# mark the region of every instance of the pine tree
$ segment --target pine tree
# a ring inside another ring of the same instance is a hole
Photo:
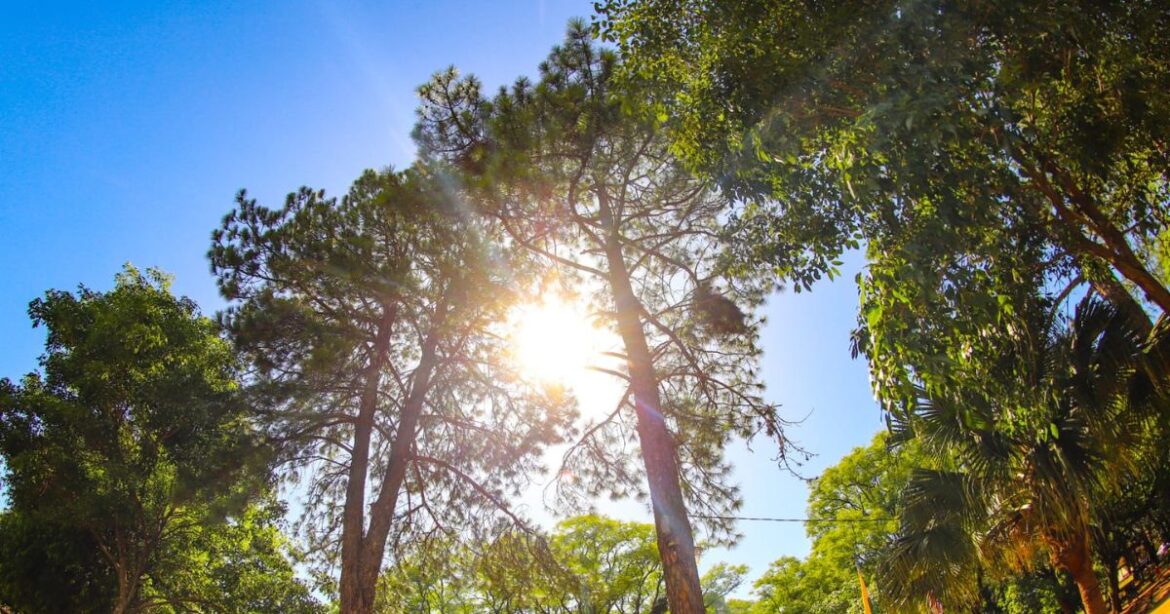
[[[329,553],[340,540],[340,601],[342,612],[369,612],[373,608],[377,578],[389,545],[407,543],[412,537],[493,516],[479,511],[486,507],[507,511],[502,495],[517,490],[537,461],[543,445],[557,440],[566,418],[564,407],[529,390],[508,371],[498,327],[510,305],[521,272],[496,245],[485,226],[463,213],[422,168],[399,173],[366,171],[340,202],[306,188],[290,195],[283,209],[266,209],[241,193],[235,209],[214,234],[210,257],[223,295],[233,303],[222,318],[236,343],[256,367],[253,387],[267,409],[266,421],[272,437],[283,443],[287,461],[314,474],[308,502],[316,537]]]
[[[582,22],[571,23],[566,41],[541,66],[537,84],[521,79],[489,101],[482,96],[475,78],[460,78],[453,69],[438,74],[419,90],[423,100],[416,136],[425,157],[448,165],[478,209],[497,220],[516,243],[594,296],[598,317],[621,338],[626,370],[616,374],[627,386],[619,404],[603,421],[593,424],[565,456],[564,468],[593,494],[606,489],[620,496],[640,487],[641,474],[621,452],[623,445],[637,440],[648,485],[671,612],[703,612],[688,499],[694,514],[717,518],[738,505],[735,488],[727,483],[722,450],[733,435],[749,437],[763,431],[779,443],[782,456],[790,451],[774,406],[764,402],[756,373],[758,320],[747,315],[762,302],[763,289],[749,280],[733,285],[721,280],[722,222],[731,203],[709,185],[693,178],[670,154],[667,141],[638,105],[638,95],[619,88],[614,77],[619,61],[612,52],[594,47]],[[709,521],[714,530],[730,533],[727,522]]]

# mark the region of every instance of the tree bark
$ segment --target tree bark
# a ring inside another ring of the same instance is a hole
[[[1104,598],[1099,581],[1093,569],[1092,552],[1087,537],[1082,534],[1048,540],[1053,550],[1057,564],[1069,572],[1077,586],[1086,614],[1108,614],[1109,610]]]
[[[1123,232],[1115,226],[1099,208],[1094,200],[1078,188],[1068,175],[1044,157],[1033,152],[1036,161],[1030,160],[1017,152],[1012,156],[1035,187],[1048,199],[1055,213],[1054,221],[1063,227],[1064,233],[1055,233],[1054,238],[1070,253],[1103,261],[1140,289],[1150,303],[1156,305],[1165,313],[1170,313],[1170,290],[1157,279],[1134,254]],[[1116,303],[1119,307],[1128,308],[1125,304]],[[1093,239],[1094,235],[1100,238],[1100,243]]]
[[[372,591],[363,590],[363,571],[371,562],[366,560],[363,544],[365,531],[365,495],[369,462],[370,443],[382,371],[388,358],[390,333],[396,316],[393,306],[386,306],[374,338],[373,356],[364,374],[363,388],[359,403],[359,412],[354,424],[354,434],[342,521],[341,566],[339,585],[340,610],[346,614],[367,614],[373,609]]]
[[[141,551],[132,531],[129,536],[122,528],[116,527],[112,553],[106,545],[101,548],[104,555],[114,569],[118,584],[113,610],[114,614],[127,614],[138,610],[143,575],[146,567],[145,562],[149,559],[155,540],[146,539]]]
[[[655,523],[658,548],[663,567],[668,603],[672,614],[701,614],[705,611],[699,579],[693,535],[681,489],[680,475],[675,443],[663,417],[657,380],[641,319],[641,304],[633,292],[628,272],[611,216],[602,196],[603,218],[609,218],[610,227],[604,250],[608,266],[608,283],[615,299],[618,329],[626,351],[631,389],[634,395],[639,441],[647,477]]]
[[[131,607],[135,600],[138,586],[137,578],[131,576],[131,572],[120,565],[117,569],[118,586],[118,590],[113,612],[116,614],[126,614],[132,611]]]
[[[355,431],[354,460],[351,465],[351,480],[347,487],[343,540],[340,609],[343,613],[366,614],[374,611],[377,585],[393,515],[410,460],[410,451],[415,441],[417,428],[437,361],[438,330],[445,319],[446,302],[442,300],[436,309],[435,321],[423,345],[419,363],[411,379],[410,387],[391,446],[390,459],[382,479],[379,492],[369,509],[370,522],[366,529],[364,500],[369,460],[369,445],[382,370],[385,366],[389,343],[389,329],[395,316],[391,311],[383,322],[385,329],[379,332],[378,353],[367,374],[358,427]],[[360,475],[355,475],[353,469],[358,463],[359,444],[362,450]],[[361,491],[350,490],[349,486],[359,482]],[[356,503],[351,507],[351,495]]]
[[[1119,573],[1119,561],[1114,557],[1109,557],[1110,562],[1107,566],[1107,576],[1109,592],[1109,603],[1113,612],[1117,613],[1121,611],[1122,604],[1121,595],[1120,582],[1118,577]]]
[[[416,438],[417,428],[423,409],[436,361],[437,333],[432,329],[423,347],[419,365],[412,376],[410,393],[403,407],[395,437],[391,445],[390,459],[381,483],[381,490],[370,510],[370,525],[363,544],[365,551],[363,557],[364,565],[361,578],[363,600],[372,610],[376,593],[377,581],[385,554],[385,549],[397,502],[410,460],[410,453]]]

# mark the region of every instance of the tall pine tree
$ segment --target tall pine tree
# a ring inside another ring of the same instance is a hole
[[[763,401],[757,372],[757,320],[751,312],[762,300],[762,288],[745,281],[734,286],[720,279],[721,225],[730,203],[709,185],[695,179],[670,156],[668,140],[646,119],[635,95],[619,88],[614,78],[618,57],[593,45],[583,23],[571,23],[566,41],[543,62],[538,83],[521,79],[488,101],[473,78],[459,78],[453,69],[438,74],[419,90],[423,99],[416,135],[424,156],[446,164],[468,183],[464,186],[477,209],[496,219],[513,240],[566,278],[576,278],[595,298],[594,311],[621,338],[626,368],[617,374],[627,386],[619,404],[605,419],[592,425],[565,457],[565,468],[596,492],[607,488],[621,495],[648,484],[671,612],[703,612],[689,502],[693,514],[717,518],[738,504],[735,487],[727,483],[722,451],[732,436],[750,437],[762,431],[780,443],[781,456],[789,451],[775,407]],[[621,450],[635,440],[641,450],[643,472]],[[731,526],[716,520],[710,523],[715,530],[729,531]]]
[[[266,209],[241,193],[237,205],[214,235],[210,258],[223,295],[232,303],[223,319],[237,345],[253,363],[255,389],[267,408],[267,423],[273,437],[285,443],[286,460],[312,471],[309,507],[321,540],[330,546],[340,540],[340,606],[344,612],[369,612],[373,608],[376,583],[388,547],[429,531],[448,530],[483,516],[482,507],[505,509],[502,496],[519,488],[527,471],[534,468],[544,445],[557,440],[566,418],[563,406],[533,393],[508,371],[498,327],[512,303],[521,273],[477,219],[464,214],[439,184],[418,168],[401,173],[366,171],[340,202],[306,188],[290,195],[283,209]]]

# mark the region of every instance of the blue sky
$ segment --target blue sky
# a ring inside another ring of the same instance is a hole
[[[196,299],[208,314],[221,306],[205,258],[210,234],[240,188],[272,206],[302,184],[341,193],[364,167],[408,166],[414,154],[410,139],[416,88],[436,70],[452,64],[479,77],[489,89],[536,72],[536,65],[561,38],[568,17],[589,15],[591,2],[554,0],[505,3],[404,0],[392,3],[325,2],[7,3],[0,7],[0,341],[0,376],[16,377],[34,368],[43,343],[42,331],[30,329],[26,304],[49,288],[108,287],[124,262],[159,267],[176,276],[175,290]],[[851,279],[863,263],[851,257],[843,281],[819,284],[811,294],[777,296],[768,305],[764,373],[770,396],[790,419],[808,418],[790,434],[816,456],[801,472],[810,478],[855,446],[864,444],[882,426],[862,362],[849,360],[848,335],[854,320],[856,289]],[[780,472],[770,460],[775,451],[757,441],[753,453],[739,445],[730,452],[745,499],[744,516],[802,517],[807,490],[801,480]],[[736,549],[712,553],[706,560],[750,564],[753,578],[781,554],[803,556],[809,547],[799,524],[741,523],[744,540]]]

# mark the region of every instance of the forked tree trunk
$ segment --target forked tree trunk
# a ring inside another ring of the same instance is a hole
[[[149,560],[156,544],[161,537],[162,526],[157,536],[144,538],[140,541],[134,536],[128,536],[121,530],[116,529],[112,551],[108,546],[101,546],[102,553],[114,569],[118,584],[113,609],[114,614],[126,614],[137,611],[140,605],[142,578],[146,570],[145,561]],[[144,531],[135,535],[141,535]]]
[[[137,577],[123,567],[119,567],[117,571],[118,585],[118,590],[113,611],[116,614],[127,614],[132,611],[132,606],[136,600],[139,583]]]
[[[418,365],[411,380],[410,390],[402,409],[386,469],[380,484],[380,490],[369,511],[370,521],[366,528],[365,490],[369,465],[369,450],[381,373],[387,360],[390,329],[395,314],[390,310],[377,337],[378,352],[367,374],[355,434],[349,482],[347,486],[343,525],[341,578],[340,583],[340,611],[344,614],[371,614],[374,609],[377,585],[393,515],[405,476],[421,415],[436,364],[437,330],[445,319],[446,301],[441,301],[436,311],[436,322],[423,345]]]
[[[346,614],[367,614],[373,610],[373,591],[363,586],[366,567],[376,563],[367,559],[364,546],[365,528],[365,498],[369,467],[370,445],[382,372],[388,359],[389,337],[397,313],[392,306],[385,306],[374,340],[374,354],[363,375],[363,389],[359,402],[358,415],[354,423],[354,432],[342,519],[341,560],[339,587],[340,611]]]
[[[626,351],[631,388],[635,399],[638,436],[648,482],[655,523],[658,549],[663,567],[668,603],[672,614],[701,614],[705,611],[699,579],[694,541],[681,489],[679,468],[674,439],[667,428],[662,411],[657,381],[641,320],[641,304],[633,293],[627,269],[616,237],[611,235],[605,249],[608,267],[608,281],[616,303],[618,329]]]

